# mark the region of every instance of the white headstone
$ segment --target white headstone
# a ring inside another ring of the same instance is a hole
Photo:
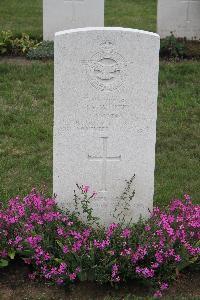
[[[91,26],[104,26],[104,0],[43,0],[43,40],[54,40],[55,31],[56,32],[68,29],[88,27]]]
[[[54,163],[53,176],[54,192],[61,204],[70,209],[74,209],[73,192],[76,183],[90,185],[98,194],[92,204],[96,216],[100,217],[102,223],[107,225],[113,221],[112,214],[121,193],[125,185],[125,180],[130,179],[135,173],[135,189],[136,193],[130,209],[127,213],[127,219],[132,217],[136,222],[140,215],[145,216],[149,214],[148,209],[152,209],[153,202],[156,129],[158,78],[159,60],[159,35],[152,33],[133,29],[115,28],[86,28],[61,32],[56,34],[55,41],[55,93],[54,116]]]
[[[193,39],[200,39],[200,0],[158,0],[158,7],[157,26],[157,30],[162,39],[171,35],[171,31],[176,37],[185,37],[190,40]]]

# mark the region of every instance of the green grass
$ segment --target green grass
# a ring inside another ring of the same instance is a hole
[[[40,186],[45,183],[51,193],[52,186],[52,130],[53,108],[53,64],[45,64],[33,63],[27,66],[0,64],[0,103],[1,107],[0,118],[0,153],[1,157],[0,166],[1,171],[0,176],[0,183],[1,197],[5,199],[17,193],[26,193],[33,185]],[[158,110],[155,186],[155,202],[163,206],[170,198],[180,196],[185,192],[191,193],[195,200],[199,201],[200,191],[198,181],[200,176],[198,136],[199,137],[200,92],[198,79],[200,75],[200,64],[196,62],[185,62],[177,64],[169,63],[161,63],[160,76]],[[105,0],[105,26],[119,26],[137,28],[152,31],[156,31],[156,0]],[[26,32],[38,38],[42,37],[42,0],[31,1],[27,0],[1,0],[0,11],[0,30],[11,29],[16,34]]]
[[[160,68],[159,88],[158,111],[157,134],[156,161],[156,170],[155,174],[156,184],[155,199],[158,204],[165,204],[170,198],[180,196],[185,192],[190,193],[196,201],[200,201],[200,188],[199,184],[200,172],[200,128],[199,124],[200,110],[200,89],[199,85],[200,71],[200,63],[194,62],[183,62],[178,64],[170,63],[161,63]]]
[[[53,109],[53,73],[52,64],[35,64],[23,66],[0,64],[0,104],[1,108],[0,115],[0,168],[1,172],[0,193],[4,199],[15,194],[22,193],[26,191],[35,185],[40,187],[43,183],[47,183],[51,191],[52,163],[52,131]]]
[[[156,31],[156,0],[105,0],[105,26],[118,26],[135,28],[147,30],[152,31]],[[0,30],[12,30],[14,34],[19,34],[23,32],[30,34],[32,37],[41,38],[42,36],[42,0],[1,0],[0,5]]]
[[[32,63],[27,65],[7,64],[3,62],[0,66],[0,141],[0,198],[5,200],[17,194],[25,194],[34,186],[41,188],[43,184],[47,186],[47,191],[52,192],[52,138],[53,116],[53,63]],[[200,190],[199,186],[200,170],[200,144],[198,138],[200,134],[199,122],[200,108],[200,90],[199,86],[200,70],[200,62],[183,62],[178,64],[170,63],[161,63],[160,74],[158,108],[157,137],[155,185],[155,204],[164,205],[172,198],[180,196],[185,192],[190,193],[195,201],[200,203]]]
[[[156,8],[157,0],[105,0],[105,26],[118,26],[134,28],[146,30],[151,31],[156,31]]]
[[[42,38],[42,0],[0,0],[0,30],[12,30],[15,35],[20,34],[23,32],[30,34],[33,37]]]

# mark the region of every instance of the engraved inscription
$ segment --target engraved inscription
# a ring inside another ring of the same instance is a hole
[[[85,97],[76,105],[76,113],[72,115],[69,114],[67,119],[64,120],[62,125],[59,129],[59,133],[61,134],[72,129],[72,128],[80,130],[92,130],[101,132],[105,130],[109,129],[113,126],[115,126],[120,118],[123,120],[120,124],[124,124],[128,118],[129,110],[129,103],[125,98],[117,99],[114,97],[103,97],[93,98]]]
[[[106,186],[107,172],[107,162],[110,161],[121,161],[121,155],[114,157],[109,157],[107,153],[107,143],[108,137],[101,137],[101,138],[103,142],[103,155],[98,157],[99,156],[94,156],[88,155],[88,159],[91,161],[100,161],[102,164],[102,180],[101,178],[102,183],[102,187],[100,192],[106,192],[107,190]]]
[[[119,100],[114,97],[102,98],[103,97],[89,99],[89,98],[85,97],[77,107],[77,114],[79,117],[76,121],[76,128],[81,129],[93,129],[103,131],[101,130],[107,129],[114,125],[119,118],[123,118],[127,117],[129,107],[129,103],[123,98]],[[83,117],[80,116],[80,112],[82,112]],[[84,117],[87,116],[87,118]]]
[[[126,72],[127,64],[123,56],[116,52],[112,43],[107,41],[100,45],[100,52],[94,54],[90,60],[81,61],[85,67],[86,73],[88,78],[91,85],[97,89],[103,91],[110,91],[114,90],[122,85],[124,81]]]

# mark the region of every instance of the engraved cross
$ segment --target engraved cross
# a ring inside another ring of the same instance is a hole
[[[186,17],[186,21],[187,23],[191,22],[190,13],[191,4],[196,3],[194,2],[199,2],[199,0],[183,0],[180,2],[188,4],[187,5]]]
[[[121,155],[117,156],[113,156],[113,157],[108,156],[107,151],[107,143],[108,137],[102,137],[103,145],[103,155],[101,156],[94,156],[88,155],[88,159],[91,161],[97,161],[102,162],[102,188],[101,192],[105,192],[107,191],[106,187],[107,171],[107,162],[110,161],[121,161]]]

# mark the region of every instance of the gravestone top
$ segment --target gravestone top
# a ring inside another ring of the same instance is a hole
[[[156,33],[143,30],[129,28],[119,27],[87,27],[83,28],[74,28],[57,32],[54,34],[57,36],[73,33],[87,32],[92,31],[111,31],[116,32],[114,31],[129,32],[136,33],[149,36],[154,36],[158,38],[159,40],[159,35]],[[77,0],[71,0],[74,1],[79,1]],[[85,0],[80,0],[83,1]]]
[[[54,40],[55,32],[68,29],[75,28],[93,26],[104,26],[104,0],[43,0],[43,40]]]
[[[158,32],[162,38],[170,36],[172,32],[174,36],[179,37],[190,39],[200,39],[200,0],[158,0],[158,13],[157,22]]]
[[[54,169],[53,173],[54,191],[62,205],[73,211],[74,206],[73,199],[73,191],[76,183],[90,185],[98,194],[91,204],[96,216],[100,217],[101,222],[106,225],[114,221],[112,215],[126,181],[135,174],[135,197],[126,216],[128,221],[131,217],[136,221],[140,216],[147,217],[153,204],[155,154],[158,77],[159,53],[159,35],[134,29],[116,28],[103,28],[88,28],[72,29],[55,34],[55,75],[54,128]]]

